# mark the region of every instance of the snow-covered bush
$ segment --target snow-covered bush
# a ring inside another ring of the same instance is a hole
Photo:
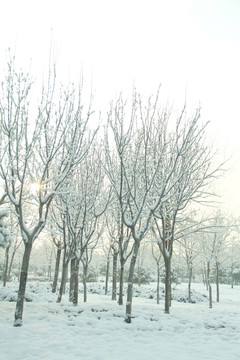
[[[6,210],[2,210],[1,212],[0,210],[0,247],[6,248],[6,247],[10,246],[13,241],[13,238],[12,238],[10,233],[7,228],[7,223],[5,222],[5,218],[8,217],[8,213]]]
[[[91,266],[88,270],[87,274],[86,281],[90,283],[91,282],[97,282],[98,278],[98,271],[92,267]],[[83,275],[81,271],[79,276],[81,281],[83,280]]]
[[[144,284],[149,284],[153,279],[151,273],[148,269],[144,269],[144,268],[139,271],[136,271],[134,274],[133,283]]]

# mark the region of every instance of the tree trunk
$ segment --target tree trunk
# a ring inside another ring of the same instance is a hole
[[[61,254],[61,249],[58,248],[57,251],[56,261],[55,265],[54,278],[52,288],[52,293],[55,293],[56,292],[58,277],[60,264]]]
[[[135,241],[133,252],[131,259],[129,271],[128,281],[127,296],[126,309],[125,322],[127,323],[131,323],[132,305],[133,284],[134,273],[136,262],[137,257],[140,243]]]
[[[76,259],[75,260],[75,264],[73,274],[73,297],[72,299],[73,305],[77,305],[78,303],[78,295],[79,283],[78,278],[79,270],[79,266],[80,260]]]
[[[171,299],[171,260],[169,257],[165,257],[164,259],[165,263],[165,300],[165,313],[168,314],[170,313]]]
[[[109,274],[110,261],[108,258],[107,261],[106,273],[105,282],[105,295],[107,294],[108,290]]]
[[[121,260],[120,272],[119,287],[119,296],[118,301],[119,305],[123,305],[123,290],[124,274],[124,264]]]
[[[159,304],[160,300],[160,267],[158,263],[157,268],[157,304]]]
[[[22,262],[20,278],[18,294],[17,302],[16,304],[15,317],[14,326],[22,326],[22,319],[24,303],[25,294],[27,281],[28,271],[30,258],[32,247],[32,240],[28,239],[28,241],[25,245],[24,253]]]
[[[216,301],[219,302],[220,297],[219,293],[220,295],[219,288],[219,264],[217,260],[216,263]]]
[[[3,287],[5,287],[8,280],[8,271],[9,255],[9,251],[10,247],[9,245],[6,249],[5,256],[5,264],[3,274]]]
[[[192,279],[193,269],[191,264],[189,264],[188,273],[188,303],[191,303],[191,285]]]
[[[207,281],[208,285],[209,297],[209,308],[212,308],[212,288],[210,282],[210,264],[208,261],[207,266]]]
[[[57,301],[59,303],[61,302],[63,293],[64,293],[64,291],[66,279],[68,266],[68,261],[66,264],[63,259],[62,272],[62,274],[60,287],[58,296]]]
[[[208,288],[209,286],[209,308],[212,308],[212,288],[210,282]]]
[[[233,271],[233,264],[231,267],[231,286],[232,290],[234,286],[234,282]]]
[[[84,297],[83,301],[86,302],[87,302],[87,275],[88,267],[87,265],[83,265],[83,281],[84,293]]]
[[[70,262],[70,277],[69,294],[69,301],[72,302],[73,302],[74,294],[75,278],[74,274],[76,263],[76,259],[74,258],[72,258]]]
[[[117,290],[117,262],[118,252],[114,252],[113,257],[113,267],[112,284],[112,300],[116,300]]]
[[[66,264],[66,270],[64,276],[65,274],[63,281],[63,294],[67,293],[66,292],[66,285],[68,278],[69,266],[68,268],[69,263],[69,259]]]

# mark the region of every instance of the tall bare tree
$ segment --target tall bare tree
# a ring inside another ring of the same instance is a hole
[[[92,247],[93,234],[95,234],[100,216],[104,213],[110,198],[107,190],[104,186],[104,175],[99,160],[99,155],[97,146],[93,146],[89,151],[88,155],[80,165],[75,174],[74,179],[69,179],[67,186],[70,191],[60,197],[64,203],[66,218],[66,224],[68,233],[71,239],[72,249],[71,258],[72,256],[71,291],[70,298],[75,306],[78,302],[78,281],[79,265],[84,253],[86,254],[88,247]]]
[[[169,314],[169,309],[171,302],[171,262],[173,251],[173,244],[176,239],[184,233],[184,227],[180,225],[187,216],[186,209],[191,204],[199,203],[204,204],[213,193],[211,192],[210,185],[216,178],[222,174],[222,163],[214,167],[212,161],[214,154],[211,148],[205,140],[207,124],[201,123],[200,116],[200,110],[197,109],[195,115],[188,117],[185,106],[176,121],[173,129],[168,129],[166,137],[160,142],[156,143],[156,153],[162,153],[162,165],[157,177],[156,188],[156,194],[164,188],[159,207],[154,212],[154,220],[155,228],[159,237],[159,245],[164,256],[166,274],[165,291],[165,312]]]
[[[54,197],[60,190],[67,176],[82,159],[86,155],[88,143],[87,125],[91,112],[91,105],[88,109],[85,116],[81,102],[81,87],[65,89],[57,84],[55,67],[49,74],[46,86],[43,86],[40,103],[37,103],[31,92],[35,87],[30,75],[16,70],[14,58],[9,59],[6,77],[1,81],[0,115],[1,119],[0,172],[8,198],[13,205],[17,216],[25,249],[23,257],[17,303],[16,306],[14,326],[22,326],[23,307],[29,263],[33,243],[45,226],[52,201]],[[32,208],[29,216],[28,208]]]
[[[134,242],[134,247],[130,263],[126,312],[126,322],[131,322],[132,292],[133,275],[140,243],[144,237],[150,225],[157,235],[165,263],[166,276],[165,297],[165,313],[169,312],[171,297],[171,261],[173,250],[173,244],[176,234],[176,224],[180,221],[184,211],[189,204],[195,202],[204,203],[210,192],[209,185],[220,173],[221,165],[213,167],[212,162],[213,153],[208,144],[204,142],[205,138],[205,132],[207,124],[202,124],[200,120],[200,112],[199,108],[194,115],[188,116],[185,106],[179,115],[174,114],[171,110],[159,106],[159,92],[154,98],[150,97],[145,104],[140,96],[134,92],[128,118],[127,105],[120,96],[115,105],[111,107],[108,118],[108,127],[112,130],[114,149],[110,149],[110,137],[106,134],[106,171],[114,189],[124,223],[131,231]],[[112,166],[117,162],[118,166],[116,172],[116,166]]]
[[[141,96],[134,91],[131,105],[129,106],[120,96],[115,105],[112,104],[108,117],[108,125],[105,136],[105,150],[106,155],[105,170],[113,187],[116,199],[120,210],[121,218],[121,222],[126,227],[130,229],[133,241],[133,249],[130,262],[128,284],[125,321],[131,323],[133,283],[134,271],[140,244],[146,233],[150,224],[154,210],[158,208],[162,194],[160,194],[154,199],[152,194],[155,178],[158,170],[161,165],[161,159],[153,158],[153,137],[152,129],[155,116],[159,118],[157,113],[158,93],[155,98],[149,98],[146,105],[142,103]],[[112,133],[114,147],[110,141],[111,137],[109,133],[110,129]],[[126,111],[129,110],[129,119]]]

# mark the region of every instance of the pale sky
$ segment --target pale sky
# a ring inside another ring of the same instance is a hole
[[[82,73],[85,81],[96,91],[96,102],[106,109],[109,102],[121,90],[127,95],[131,94],[133,81],[139,91],[151,95],[161,83],[163,101],[167,100],[181,106],[186,98],[188,107],[192,108],[201,103],[203,120],[210,121],[209,132],[222,157],[232,155],[228,165],[231,169],[219,186],[224,195],[223,209],[240,216],[240,60],[240,0],[74,0],[0,0],[0,46],[1,73],[5,63],[6,55],[5,50],[10,47],[23,67],[32,60],[31,68],[36,77],[47,71],[51,38],[54,60],[57,64],[58,75],[66,81],[77,81]]]

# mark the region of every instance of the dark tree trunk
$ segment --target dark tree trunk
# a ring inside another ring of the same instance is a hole
[[[78,303],[78,295],[79,283],[78,278],[79,270],[79,266],[80,260],[75,259],[75,264],[73,272],[73,297],[72,299],[73,305],[77,305]]]
[[[119,305],[123,305],[123,290],[124,274],[124,264],[122,261],[120,268],[120,272],[119,287],[119,297],[118,301]]]
[[[231,270],[231,286],[232,290],[234,286],[234,282],[233,269],[233,265],[232,263]]]
[[[112,300],[116,300],[117,290],[117,264],[118,252],[114,252],[113,257],[113,267],[112,284]]]
[[[15,316],[14,326],[22,326],[22,319],[24,303],[25,294],[27,281],[28,271],[30,258],[32,247],[32,240],[31,242],[29,238],[28,241],[25,245],[24,253],[23,258],[21,269],[20,280],[19,285],[18,296],[16,305]]]
[[[209,282],[208,277],[208,271],[205,265],[204,266],[204,270],[203,268],[204,272],[204,276],[205,280],[206,290],[208,291]]]
[[[191,303],[191,287],[192,279],[193,269],[191,264],[189,264],[188,273],[188,303]]]
[[[160,300],[160,267],[158,263],[157,268],[157,304],[159,304]]]
[[[67,293],[66,292],[66,284],[68,279],[69,265],[69,259],[66,264],[66,268],[65,275],[63,281],[63,294]]]
[[[75,279],[74,275],[76,263],[76,259],[74,258],[72,258],[70,262],[70,277],[69,294],[69,301],[72,302],[73,302],[74,294]]]
[[[216,301],[219,302],[220,298],[219,283],[219,264],[217,260],[216,263]]]
[[[57,252],[55,267],[54,278],[52,288],[52,293],[55,293],[56,291],[58,279],[59,269],[60,265],[61,253],[61,248],[60,250],[58,247]]]
[[[207,280],[209,295],[209,308],[212,308],[212,289],[210,281],[210,264],[208,261],[207,266]]]
[[[133,285],[134,272],[140,243],[135,241],[133,252],[131,259],[129,271],[128,281],[127,296],[126,309],[125,322],[127,323],[131,323],[132,305]]]
[[[5,287],[8,280],[8,271],[9,255],[9,251],[10,247],[9,246],[6,248],[5,257],[5,264],[3,274],[3,287]]]
[[[165,264],[165,313],[168,314],[170,313],[171,299],[171,258],[167,257],[164,258]]]
[[[209,286],[209,308],[212,308],[212,288],[210,282],[208,288]]]
[[[105,285],[105,295],[107,294],[108,290],[109,275],[110,261],[108,258],[107,263],[106,270]]]
[[[60,303],[62,299],[62,295],[64,294],[64,290],[66,281],[68,266],[68,261],[66,264],[63,259],[62,272],[62,274],[60,287],[58,296],[57,301],[59,303]]]
[[[83,268],[83,281],[84,293],[84,297],[83,301],[86,302],[87,302],[87,274],[88,266],[84,265]]]

